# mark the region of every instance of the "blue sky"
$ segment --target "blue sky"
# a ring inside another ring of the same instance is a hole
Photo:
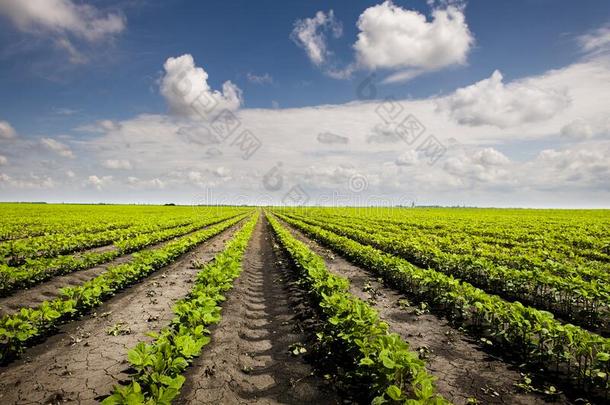
[[[170,76],[164,65],[169,58],[190,55],[194,71],[200,67],[207,75],[208,88],[219,91],[228,80],[240,94],[236,104],[221,94],[236,114],[262,135],[268,131],[273,158],[284,149],[298,152],[294,167],[283,164],[283,176],[308,191],[309,201],[333,190],[356,174],[367,178],[367,192],[391,196],[410,194],[427,203],[451,204],[452,187],[471,190],[459,199],[467,204],[562,206],[575,174],[550,189],[534,184],[514,184],[507,178],[495,183],[502,165],[520,164],[522,171],[531,170],[555,150],[555,161],[594,151],[606,159],[606,89],[594,83],[571,89],[573,78],[588,77],[586,68],[594,66],[601,83],[605,80],[610,18],[609,1],[402,1],[290,1],[114,1],[34,0],[29,8],[8,0],[0,0],[0,119],[16,134],[10,144],[0,145],[1,198],[129,201],[152,198],[160,202],[173,192],[184,193],[183,203],[210,187],[229,196],[239,192],[255,199],[256,189],[244,192],[253,181],[246,174],[264,175],[268,169],[262,162],[245,161],[227,151],[215,159],[189,160],[188,164],[168,158],[158,171],[116,150],[116,157],[104,152],[117,136],[136,146],[141,156],[158,156],[145,146],[156,143],[162,148],[185,133],[184,128],[204,127],[209,124],[187,116],[178,104],[160,89]],[[385,131],[373,118],[350,134],[350,126],[330,121],[327,105],[340,106],[348,121],[370,114],[388,95],[421,112],[417,118],[447,146],[456,141],[461,146],[452,148],[432,169],[411,164],[418,157],[401,159],[386,154],[406,149],[394,139],[372,136]],[[569,206],[608,206],[608,184],[590,178],[583,198],[570,197]],[[503,93],[490,95],[496,110],[485,111],[489,104],[463,106],[468,91],[484,100],[491,88]],[[374,73],[375,100],[358,100],[358,84]],[[322,149],[343,141],[320,142],[318,135],[327,132],[347,138],[348,150]],[[401,193],[399,179],[411,170],[420,178],[415,191]],[[148,139],[137,138],[143,129],[122,133],[119,129],[144,123],[151,132]],[[607,167],[580,167],[584,176],[605,175]],[[299,40],[296,30],[309,20],[310,42]],[[524,194],[509,202],[503,194],[517,186]],[[359,34],[382,42],[358,48]],[[191,184],[176,182],[175,177],[193,172]],[[315,51],[323,43],[323,60],[316,60],[308,51]],[[590,106],[582,95],[597,88]],[[430,55],[409,51],[408,46],[431,50]],[[503,109],[511,113],[495,120],[489,116]],[[449,29],[454,42],[437,33]],[[279,202],[286,194],[281,192],[268,197]],[[300,114],[308,117],[308,127],[299,123]],[[391,80],[405,71],[409,80]],[[314,140],[311,146],[299,142],[306,136]],[[358,18],[372,25],[358,27]],[[485,162],[495,159],[502,162],[486,166]],[[372,153],[360,162],[363,150]],[[522,97],[533,100],[531,105],[521,101]],[[114,190],[111,198],[102,191]],[[462,178],[456,182],[445,175]]]

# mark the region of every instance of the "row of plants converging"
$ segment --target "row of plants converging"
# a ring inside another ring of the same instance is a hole
[[[395,225],[408,230],[421,230],[427,233],[449,234],[456,233],[480,237],[490,242],[509,247],[528,246],[544,246],[547,251],[562,251],[571,256],[577,255],[587,257],[591,254],[594,261],[599,259],[607,261],[610,257],[610,227],[607,210],[560,210],[484,209],[448,209],[434,208],[428,209],[419,207],[415,210],[400,208],[364,207],[333,209],[314,207],[299,210],[315,216],[323,214],[331,214],[335,216],[356,217],[385,225]]]
[[[134,372],[129,383],[124,386],[115,386],[113,393],[102,402],[105,405],[132,404],[170,404],[179,394],[185,378],[182,374],[195,358],[200,355],[203,347],[210,342],[208,327],[219,322],[221,318],[221,310],[220,303],[224,301],[226,292],[232,288],[234,280],[241,274],[243,256],[259,216],[256,212],[226,245],[224,250],[210,262],[204,265],[198,273],[192,290],[187,297],[177,302],[173,308],[175,316],[170,325],[159,332],[151,335],[154,339],[151,343],[141,342],[128,352],[128,360]]]
[[[62,205],[39,205],[0,203],[0,208],[4,214],[0,225],[0,241],[12,240],[61,233],[65,234],[94,233],[113,229],[126,228],[133,225],[142,216],[151,216],[151,208],[125,210],[126,206]],[[158,213],[159,209],[156,206],[153,211]]]
[[[425,364],[401,337],[394,333],[389,333],[387,324],[380,320],[378,313],[368,304],[349,293],[349,280],[332,274],[327,268],[322,258],[314,253],[304,244],[296,239],[271,215],[266,215],[280,242],[294,263],[304,284],[315,302],[319,305],[321,316],[325,319],[323,330],[317,333],[318,339],[335,361],[339,360],[348,373],[345,377],[349,380],[360,380],[370,387],[371,398],[374,404],[396,401],[402,403],[444,404],[448,402],[435,392],[434,379],[426,370]]]
[[[559,237],[565,233],[564,226],[558,229],[544,228],[545,233],[532,240],[522,241],[517,238],[521,230],[504,226],[496,227],[492,225],[486,226],[484,236],[472,229],[474,221],[468,221],[466,226],[452,228],[440,225],[438,219],[433,222],[436,226],[429,226],[422,229],[414,225],[419,223],[383,220],[377,220],[366,216],[356,217],[340,212],[316,212],[313,217],[346,220],[356,219],[359,223],[382,233],[394,235],[409,239],[426,246],[434,246],[446,252],[471,254],[490,260],[496,264],[518,269],[528,269],[542,271],[562,277],[572,277],[577,276],[587,281],[594,280],[610,283],[610,245],[605,246],[603,241],[592,248],[581,240],[564,241]],[[586,233],[582,238],[590,236]],[[521,219],[520,224],[527,220]]]
[[[297,211],[311,217],[323,218],[327,216],[346,219],[357,218],[361,221],[389,230],[399,230],[415,235],[423,234],[428,242],[457,253],[469,249],[500,264],[517,268],[535,268],[547,270],[559,275],[576,273],[585,279],[598,279],[598,275],[607,276],[610,269],[610,225],[607,220],[607,213],[603,211],[478,209],[426,209],[374,208],[340,209],[308,207]]]
[[[58,298],[44,302],[37,307],[25,308],[14,314],[6,315],[0,319],[0,363],[6,362],[23,351],[25,347],[47,334],[61,323],[77,316],[83,312],[96,306],[122,289],[144,278],[153,272],[170,263],[189,250],[234,225],[245,218],[245,214],[227,220],[218,224],[168,243],[160,248],[136,253],[130,262],[110,267],[102,274],[76,287],[63,288]]]
[[[587,281],[576,275],[569,277],[561,277],[541,270],[516,269],[498,265],[484,258],[468,253],[457,254],[448,252],[427,242],[421,237],[411,238],[404,233],[389,234],[375,227],[364,225],[356,218],[345,220],[327,218],[320,220],[291,214],[291,218],[295,218],[389,253],[397,255],[422,268],[428,267],[472,284],[490,293],[499,295],[510,300],[517,300],[551,312],[562,318],[604,334],[609,333],[610,323],[610,285],[596,280]]]
[[[213,216],[200,218],[187,225],[160,230],[156,232],[137,234],[128,239],[120,240],[114,243],[114,249],[108,251],[79,253],[46,258],[27,259],[23,265],[16,267],[0,264],[0,296],[5,295],[18,288],[26,288],[47,280],[55,276],[85,269],[108,262],[120,256],[140,250],[148,246],[182,236],[200,229],[226,220],[235,215],[224,215],[222,216]]]
[[[351,239],[291,217],[277,214],[284,220],[354,262],[377,273],[389,284],[418,301],[426,303],[450,317],[455,323],[464,326],[472,333],[499,347],[507,348],[507,352],[518,356],[527,363],[545,367],[547,371],[568,377],[570,382],[581,389],[594,394],[607,395],[610,388],[609,378],[610,366],[610,340],[574,325],[558,322],[550,313],[525,306],[518,302],[509,302],[481,290],[467,283],[431,269],[425,270],[414,266],[407,261]]]
[[[97,233],[115,229],[123,229],[145,223],[167,223],[172,221],[176,223],[187,223],[205,215],[234,211],[234,213],[245,212],[246,207],[211,206],[207,205],[175,206],[127,205],[58,204],[40,204],[0,203],[0,210],[3,214],[0,220],[0,242],[22,239],[32,239],[59,234],[70,236],[87,233]]]
[[[75,252],[80,250],[89,249],[127,240],[141,234],[151,233],[187,225],[193,222],[193,218],[177,219],[168,217],[161,220],[143,219],[126,228],[112,229],[94,233],[85,233],[73,234],[61,233],[46,235],[30,238],[0,242],[0,257],[4,263],[10,266],[18,266],[26,263],[27,259],[53,256]],[[227,209],[227,214],[232,212],[235,216],[244,210],[236,209]]]

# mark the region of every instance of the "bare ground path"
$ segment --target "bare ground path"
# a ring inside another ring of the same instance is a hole
[[[191,288],[194,277],[199,270],[192,266],[193,262],[203,263],[209,261],[220,251],[239,225],[235,225],[191,250],[176,261],[151,275],[141,282],[116,295],[99,307],[96,313],[62,326],[59,332],[42,343],[29,349],[24,358],[0,369],[0,404],[48,404],[52,403],[89,404],[97,403],[96,398],[110,394],[114,384],[128,378],[126,358],[128,350],[132,348],[140,341],[151,340],[145,335],[151,331],[157,331],[168,324],[173,317],[172,305],[177,300],[187,295]]]
[[[456,404],[467,404],[470,397],[482,404],[538,404],[547,403],[541,395],[521,392],[514,384],[522,382],[522,376],[514,367],[490,355],[484,351],[466,335],[451,326],[447,321],[429,313],[421,313],[420,308],[405,305],[405,296],[393,289],[385,286],[374,274],[351,263],[342,257],[307,237],[301,232],[280,219],[282,225],[301,241],[307,244],[312,250],[323,258],[329,270],[350,280],[350,292],[356,296],[369,302],[379,313],[381,318],[388,323],[391,331],[400,335],[415,350],[420,350],[421,356],[425,359],[429,372],[437,378],[436,385],[440,394]],[[571,403],[563,396],[559,396],[553,403]]]
[[[298,294],[287,276],[290,271],[274,252],[271,230],[265,218],[261,216],[245,254],[242,272],[223,307],[223,320],[212,330],[212,342],[204,348],[203,352],[186,374],[187,380],[177,404],[274,404],[281,403],[304,404],[339,404],[337,397],[324,380],[314,375],[311,368],[302,357],[291,355],[290,349],[306,339],[299,326]]]

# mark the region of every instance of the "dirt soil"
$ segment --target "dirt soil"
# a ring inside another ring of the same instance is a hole
[[[59,296],[61,288],[78,286],[102,274],[110,267],[126,263],[132,260],[133,254],[127,254],[116,258],[106,263],[93,267],[68,273],[60,276],[56,276],[31,287],[27,289],[16,290],[10,295],[4,297],[0,297],[0,317],[18,312],[20,308],[37,306],[45,301],[53,299]],[[169,243],[178,239],[198,232],[207,227],[203,227],[187,234],[148,246],[140,251],[151,250],[157,249]]]
[[[299,305],[303,305],[295,286],[288,276],[290,270],[274,251],[271,230],[265,218],[261,216],[245,254],[243,270],[223,306],[223,319],[212,331],[212,340],[186,374],[187,380],[177,404],[269,404],[285,403],[298,404],[334,404],[341,403],[326,381],[314,374],[310,365],[304,360],[302,355],[294,355],[289,352],[307,339],[301,327]]]
[[[146,334],[151,331],[158,331],[169,323],[173,317],[172,305],[191,290],[194,277],[199,270],[193,267],[193,262],[202,263],[210,261],[218,252],[222,251],[226,242],[237,229],[236,225],[205,242],[181,257],[172,264],[156,272],[141,282],[116,295],[99,307],[95,313],[62,326],[57,334],[49,338],[44,342],[27,350],[23,358],[0,369],[0,404],[51,404],[66,403],[93,404],[111,392],[114,384],[127,379],[127,352],[140,341],[151,341]]]
[[[514,384],[521,383],[523,379],[516,368],[487,353],[472,339],[453,327],[445,320],[411,305],[405,305],[405,296],[386,286],[372,273],[349,262],[335,253],[317,243],[286,223],[281,221],[284,226],[295,236],[323,258],[329,270],[350,280],[350,292],[356,296],[369,302],[379,313],[381,318],[388,323],[391,332],[395,332],[408,342],[412,349],[420,352],[420,357],[426,361],[428,371],[437,378],[436,385],[439,393],[456,404],[467,404],[470,398],[476,399],[480,404],[536,404],[547,403],[542,395],[521,392]],[[553,403],[571,403],[562,395],[555,398]]]

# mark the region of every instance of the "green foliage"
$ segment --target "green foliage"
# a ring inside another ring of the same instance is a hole
[[[550,313],[525,306],[519,302],[508,302],[495,295],[491,295],[465,282],[431,269],[418,268],[403,259],[325,229],[285,215],[279,215],[285,220],[351,260],[374,271],[398,289],[450,315],[456,322],[468,327],[470,332],[484,338],[486,342],[506,348],[531,363],[565,371],[581,388],[608,391],[610,386],[607,376],[610,369],[610,340],[576,326],[558,321]]]
[[[165,266],[192,248],[232,226],[245,217],[241,216],[232,218],[192,234],[170,242],[160,248],[134,254],[133,261],[112,267],[100,275],[88,281],[77,287],[62,288],[60,297],[50,301],[46,301],[34,308],[23,308],[18,313],[4,316],[0,320],[0,362],[5,362],[11,357],[18,354],[35,338],[43,336],[62,322],[70,318],[96,306],[122,289],[142,279],[151,273]]]
[[[140,403],[149,404],[170,404],[179,394],[185,378],[181,375],[195,357],[199,356],[203,347],[210,342],[208,326],[219,322],[221,318],[221,310],[219,305],[225,298],[223,294],[232,288],[233,282],[240,274],[243,255],[258,218],[256,213],[227,244],[224,250],[215,257],[213,261],[205,265],[198,274],[194,287],[188,297],[177,302],[174,307],[175,316],[170,326],[161,331],[150,344],[141,342],[128,353],[128,359],[135,372],[129,384],[125,387],[116,386],[112,394],[102,402],[106,405]]]
[[[348,293],[349,283],[347,279],[333,275],[326,267],[322,258],[311,251],[307,246],[296,239],[269,214],[268,219],[280,241],[295,263],[306,286],[314,299],[318,302],[327,322],[326,328],[317,335],[322,343],[328,346],[333,356],[352,360],[348,367],[352,374],[368,382],[375,404],[390,402],[439,404],[448,402],[436,394],[432,377],[426,372],[424,364],[402,339],[397,334],[389,333],[387,324],[381,321],[377,312],[365,302]]]

